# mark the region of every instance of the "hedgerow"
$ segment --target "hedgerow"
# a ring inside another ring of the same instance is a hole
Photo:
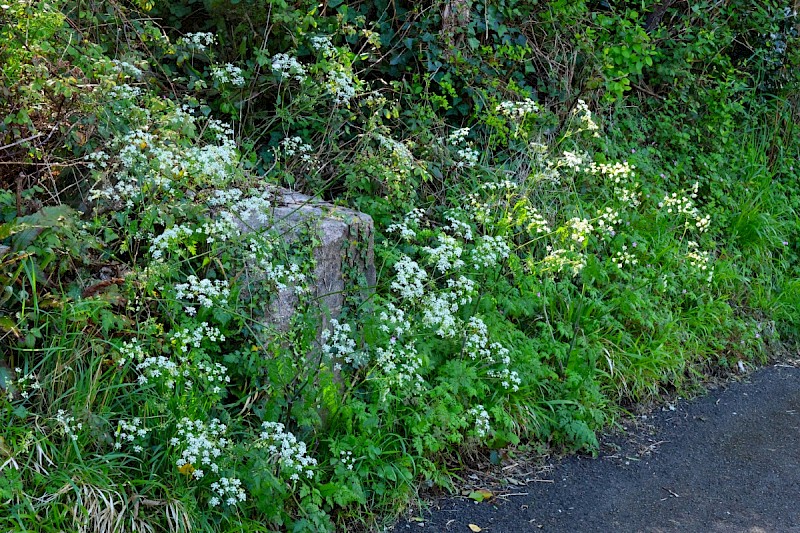
[[[12,531],[318,531],[378,527],[406,505],[416,486],[452,488],[452,458],[479,450],[516,450],[546,446],[591,453],[598,448],[597,434],[631,407],[692,390],[706,378],[744,371],[791,342],[800,324],[798,265],[797,14],[779,3],[660,3],[645,13],[629,2],[388,3],[174,2],[92,2],[17,0],[0,6],[3,121],[0,125],[0,497],[5,504],[0,526]],[[273,213],[283,187],[362,210],[374,218],[376,286],[353,271],[341,314],[332,317],[315,288],[317,232],[311,225],[286,236]],[[279,294],[297,303],[288,323],[278,325],[270,313]]]

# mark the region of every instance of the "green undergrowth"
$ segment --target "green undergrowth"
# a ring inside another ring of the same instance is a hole
[[[797,48],[796,14],[773,1],[739,16],[740,2],[639,12],[635,3],[522,2],[430,4],[330,2],[324,4],[257,2],[15,2],[0,6],[0,164],[0,529],[12,531],[325,531],[378,529],[403,509],[418,486],[452,488],[458,454],[541,445],[589,454],[597,450],[597,436],[626,410],[766,362],[775,348],[793,343],[800,327]],[[345,289],[332,294],[315,283],[321,234],[312,222],[288,230],[275,216],[282,186],[372,215],[374,250],[357,234],[343,248]],[[292,302],[292,315],[280,319],[280,302]],[[374,254],[377,283],[363,265]],[[343,303],[337,315],[327,306],[333,296]]]

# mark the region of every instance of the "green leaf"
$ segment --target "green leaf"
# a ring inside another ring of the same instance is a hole
[[[479,489],[469,493],[468,497],[477,502],[482,502],[489,499],[493,498],[493,493],[486,489]]]
[[[13,240],[15,250],[23,250],[30,246],[39,234],[45,229],[55,227],[63,227],[67,219],[75,217],[75,210],[65,205],[47,206],[32,215],[17,218],[19,230]]]

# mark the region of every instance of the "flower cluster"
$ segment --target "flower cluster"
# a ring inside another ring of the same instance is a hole
[[[98,181],[90,196],[92,200],[130,209],[156,194],[160,194],[166,200],[175,199],[186,193],[187,186],[201,187],[209,185],[226,186],[235,174],[239,156],[231,127],[215,119],[206,119],[202,137],[197,134],[198,120],[183,106],[178,106],[167,99],[162,102],[166,110],[156,118],[149,109],[137,106],[131,99],[138,98],[139,93],[125,94],[127,104],[121,107],[115,103],[117,111],[131,123],[131,129],[110,139],[105,147],[92,156],[89,162],[91,168],[101,167],[96,172]]]
[[[580,154],[575,152],[565,151],[563,153],[563,157],[561,160],[563,164],[570,168],[574,170],[580,170],[584,164],[586,158],[585,154]]]
[[[446,281],[447,287],[455,298],[453,299],[460,305],[465,305],[472,302],[473,298],[477,293],[475,281],[464,276],[460,276],[456,279],[451,278]]]
[[[86,155],[85,157],[89,162],[85,165],[90,169],[94,169],[98,166],[103,169],[107,168],[110,157],[108,153],[102,150],[97,150]],[[109,97],[120,100],[124,100],[130,98],[124,94],[114,94]],[[133,90],[135,89],[130,87],[126,85],[116,88],[119,89],[127,87]],[[137,87],[135,90],[140,91]]]
[[[543,233],[549,233],[552,231],[547,221],[536,208],[527,208],[526,213],[526,218],[527,222],[525,230],[534,232],[538,234]]]
[[[574,115],[578,116],[581,123],[581,131],[592,131],[594,137],[599,137],[599,127],[593,119],[592,113],[589,109],[585,101],[579,99],[577,103],[576,107],[573,111]]]
[[[470,128],[460,128],[452,132],[447,138],[448,143],[453,146],[457,146],[461,144],[466,142],[467,138],[470,133]]]
[[[349,324],[341,324],[335,319],[331,319],[330,324],[330,329],[323,330],[321,334],[322,348],[322,352],[327,359],[335,362],[333,367],[337,370],[341,369],[341,365],[340,361],[357,366],[365,362],[356,357],[356,344],[351,335],[352,330]]]
[[[200,279],[194,275],[190,275],[187,279],[187,283],[176,284],[174,288],[176,292],[175,299],[182,300],[196,301],[201,307],[210,308],[219,303],[227,300],[230,294],[227,280],[218,280]],[[192,306],[187,306],[185,309],[188,315],[195,315],[196,309]]]
[[[464,349],[467,355],[473,360],[482,359],[487,359],[492,357],[491,348],[488,344],[488,329],[483,320],[478,317],[471,317],[467,323],[466,338],[464,345]]]
[[[83,429],[83,423],[79,421],[76,425],[74,416],[67,414],[65,410],[59,409],[56,414],[55,419],[60,425],[61,432],[67,437],[76,442],[78,438],[77,432]]]
[[[396,339],[392,338],[385,349],[380,347],[376,348],[376,355],[375,359],[384,376],[386,385],[395,386],[397,390],[406,392],[421,391],[425,382],[419,372],[423,364],[413,345],[400,346]]]
[[[589,174],[602,176],[608,181],[614,184],[621,184],[630,180],[634,175],[635,167],[626,161],[622,162],[616,162],[612,164],[599,163],[591,162],[584,170]]]
[[[327,82],[326,86],[329,93],[333,98],[335,104],[346,104],[357,95],[355,85],[356,81],[351,73],[343,69],[336,69],[328,72],[327,77]]]
[[[305,67],[294,57],[284,53],[280,53],[272,56],[272,70],[282,79],[292,78],[299,82],[305,81],[307,74]]]
[[[338,457],[339,462],[349,470],[353,470],[355,463],[355,459],[351,450],[341,450],[339,453],[339,459]]]
[[[176,225],[167,229],[161,234],[152,239],[149,250],[154,260],[162,260],[166,252],[172,249],[175,245],[193,237],[196,233],[201,234],[203,230],[199,228],[195,229],[188,225]]]
[[[417,230],[420,226],[424,213],[421,209],[417,208],[406,214],[402,223],[398,223],[392,224],[387,228],[387,232],[392,233],[398,233],[401,238],[407,241],[414,239],[417,235]]]
[[[131,445],[134,452],[139,453],[143,452],[143,447],[138,440],[145,438],[150,431],[149,429],[142,427],[142,423],[140,418],[136,417],[129,421],[123,420],[119,420],[115,435],[115,441],[114,448],[118,450],[122,448],[123,443]]]
[[[397,307],[392,302],[387,302],[386,309],[379,314],[379,318],[381,322],[379,329],[386,333],[390,333],[396,336],[400,336],[407,332],[411,329],[411,324],[403,310]]]
[[[439,245],[435,248],[427,247],[423,247],[422,250],[429,255],[429,261],[433,264],[435,269],[442,273],[461,268],[465,264],[460,258],[463,252],[463,249],[458,240],[451,236],[441,233],[438,237]]]
[[[686,255],[690,265],[698,271],[705,279],[708,283],[712,283],[713,275],[712,258],[710,253],[707,251],[700,250],[697,242],[693,241],[687,242],[688,248]]]
[[[518,392],[521,379],[517,372],[510,368],[511,360],[510,351],[499,343],[490,343],[487,326],[480,317],[471,317],[466,326],[464,348],[466,354],[473,360],[483,361],[490,365],[498,366],[488,371],[488,376],[493,378],[500,379],[503,388],[514,392]]]
[[[222,234],[222,241],[239,235],[238,222],[242,222],[249,226],[258,225],[265,225],[270,221],[272,205],[272,194],[268,189],[260,192],[251,191],[249,196],[236,200],[227,210],[220,213],[220,220],[210,228],[214,233],[209,232],[210,238]]]
[[[630,187],[620,186],[614,188],[614,191],[617,196],[617,199],[621,204],[634,209],[640,205],[640,193],[635,190],[640,184],[634,184]]]
[[[329,58],[333,57],[335,53],[335,49],[329,37],[324,35],[318,36],[313,36],[309,39],[312,48],[317,51],[321,52],[324,57]]]
[[[239,87],[243,87],[245,84],[245,80],[243,76],[243,72],[241,68],[237,67],[230,63],[228,63],[223,66],[212,66],[211,70],[211,74],[214,79],[221,84],[225,84],[229,83],[234,86]]]
[[[591,235],[594,230],[594,228],[589,220],[573,217],[567,223],[565,227],[570,231],[570,239],[580,246],[586,245],[586,239]]]
[[[494,236],[484,235],[479,240],[476,246],[472,251],[472,257],[474,268],[489,268],[495,266],[501,261],[509,257],[511,249],[505,239],[501,236]]]
[[[282,423],[272,422],[262,422],[262,429],[256,446],[267,449],[270,454],[276,459],[281,468],[282,472],[288,474],[290,481],[298,481],[301,475],[305,475],[309,479],[313,478],[314,474],[313,468],[317,463],[316,459],[308,456],[305,442],[299,440],[290,432],[285,431],[285,427]]]
[[[33,392],[41,389],[41,385],[34,373],[27,373],[14,380],[10,380],[7,382],[5,387],[8,401],[12,401],[14,391],[18,392],[20,396],[23,400],[28,400]],[[22,369],[18,367],[14,371],[18,375],[22,374]]]
[[[547,245],[548,255],[543,258],[541,262],[542,266],[540,269],[541,273],[550,272],[560,273],[567,269],[571,270],[572,276],[577,276],[583,269],[586,265],[586,258],[582,255],[572,250],[560,249],[553,250],[551,246]]]
[[[199,32],[195,33],[188,33],[178,39],[177,44],[183,45],[196,51],[205,51],[207,47],[213,45],[215,41],[215,35],[207,32]]]
[[[205,379],[208,389],[213,394],[220,395],[227,384],[230,383],[230,378],[227,373],[227,368],[223,365],[219,363],[209,363],[201,361],[197,363],[196,367],[200,374]]]
[[[144,92],[138,87],[134,87],[127,84],[121,84],[109,89],[106,94],[109,101],[121,107],[134,107],[133,101],[140,97]],[[86,159],[103,158],[107,161],[109,156],[103,150],[99,150],[93,153],[87,154]],[[96,167],[91,163],[86,166],[91,169]],[[106,169],[107,164],[101,166]]]
[[[143,71],[139,67],[129,62],[113,59],[112,63],[114,70],[122,74],[127,77],[132,77],[138,80],[142,79]]]
[[[222,477],[217,481],[211,483],[210,487],[214,494],[209,500],[209,506],[216,507],[223,503],[228,506],[236,505],[237,503],[246,501],[246,494],[244,490],[241,486],[241,481],[237,478],[232,478]]]
[[[490,433],[491,429],[489,415],[485,408],[480,403],[467,411],[467,415],[475,420],[475,432],[478,437],[482,438],[486,436]]]
[[[499,380],[502,387],[507,390],[511,390],[513,392],[518,392],[522,381],[517,371],[511,369],[506,366],[502,366],[498,369],[490,369],[488,372],[488,376]],[[511,359],[506,355],[503,358],[504,361]]]
[[[710,225],[711,220],[709,215],[704,215],[694,206],[694,199],[697,198],[699,184],[695,182],[692,187],[691,192],[688,196],[679,196],[678,193],[666,194],[661,202],[657,206],[662,209],[668,214],[678,214],[686,216],[686,220],[684,226],[688,229],[693,226],[701,233],[707,231]]]
[[[288,266],[283,264],[278,264],[265,260],[260,260],[257,265],[261,270],[264,275],[266,280],[274,284],[280,290],[286,290],[289,286],[293,288],[296,294],[301,294],[310,290],[305,284],[307,280],[307,276],[301,270],[300,265],[291,262]]]
[[[469,168],[475,166],[478,162],[480,153],[475,149],[471,145],[467,140],[470,130],[469,128],[463,128],[453,131],[447,138],[447,143],[456,148],[455,153],[455,166],[458,168]]]
[[[175,381],[180,374],[179,368],[177,363],[163,356],[148,356],[136,365],[136,369],[139,373],[138,383],[143,385],[148,384],[152,380],[160,381],[162,377],[167,379],[163,382],[167,388],[172,389],[175,387]]]
[[[391,137],[380,133],[374,133],[375,138],[377,139],[381,147],[388,151],[394,159],[404,167],[406,168],[410,168],[414,165],[415,159],[413,155],[406,144]]]
[[[448,224],[444,226],[444,230],[448,231],[454,235],[470,242],[473,238],[472,227],[467,223],[460,220],[449,214],[444,217],[448,222]]]
[[[242,189],[232,187],[225,189],[217,189],[213,190],[207,202],[211,207],[227,206],[241,199],[243,195]]]
[[[182,356],[190,351],[191,347],[197,348],[201,348],[203,340],[207,339],[212,342],[224,342],[226,338],[217,327],[211,326],[206,322],[202,322],[194,328],[184,328],[173,333],[171,342],[179,356]]]
[[[116,362],[119,367],[123,367],[129,361],[142,361],[146,356],[144,349],[139,343],[138,339],[134,338],[130,342],[124,341],[118,351],[118,354],[116,358]]]
[[[218,462],[228,444],[228,439],[224,436],[228,427],[215,418],[208,425],[200,420],[194,420],[184,417],[177,428],[177,437],[173,437],[170,441],[170,445],[181,449],[180,457],[176,461],[176,465],[182,473],[189,475],[196,479],[201,479],[206,473],[202,468],[207,468],[216,475],[220,469]]]
[[[628,252],[628,247],[624,244],[621,251],[617,251],[614,256],[613,259],[614,264],[621,270],[625,265],[635,265],[639,262],[637,259],[632,253]]]
[[[312,163],[314,159],[312,154],[314,149],[309,144],[305,143],[300,136],[285,137],[280,143],[282,151],[285,157],[289,158],[297,156],[301,162],[308,164]]]
[[[606,207],[605,209],[598,211],[597,222],[598,231],[607,235],[614,236],[617,225],[621,223],[619,212],[610,207]]]
[[[524,117],[529,114],[538,113],[539,111],[539,106],[532,99],[528,98],[520,102],[504,101],[496,106],[495,111],[506,117],[519,119]]]
[[[458,326],[459,322],[457,316],[460,300],[456,292],[444,291],[442,292],[425,294],[423,299],[422,314],[422,323],[427,327],[436,328],[436,335],[445,338],[454,338],[458,333]]]
[[[476,149],[468,147],[464,148],[461,148],[456,151],[456,156],[457,160],[455,166],[458,168],[470,168],[475,166],[478,162],[480,154]]]
[[[399,293],[400,296],[405,299],[417,299],[422,297],[425,292],[425,282],[428,276],[426,271],[419,266],[417,262],[413,261],[409,256],[402,255],[400,259],[395,263],[394,268],[396,272],[396,278],[391,284],[391,288]]]

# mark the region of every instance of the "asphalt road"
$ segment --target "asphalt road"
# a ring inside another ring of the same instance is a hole
[[[523,480],[529,483],[489,487],[493,497],[478,504],[468,497],[448,498],[435,503],[430,511],[395,526],[394,531],[464,532],[507,533],[534,531],[563,532],[748,532],[800,532],[800,367],[780,364],[761,369],[692,401],[678,401],[637,419],[627,433],[605,438],[598,458],[574,456]]]

